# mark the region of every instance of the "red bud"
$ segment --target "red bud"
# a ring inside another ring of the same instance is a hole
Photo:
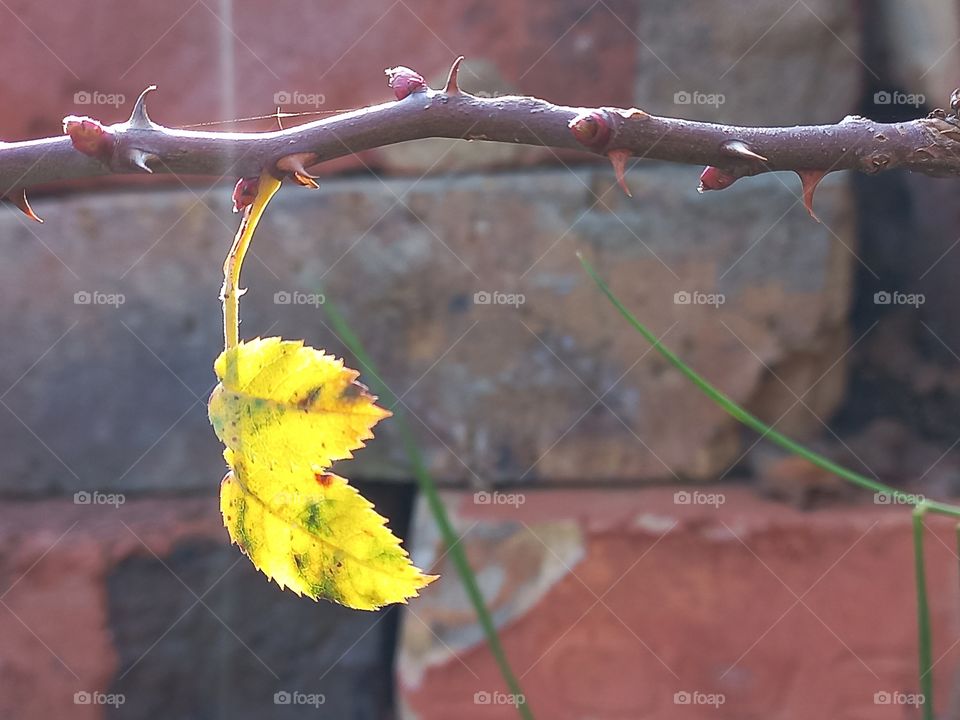
[[[425,91],[427,87],[424,79],[421,75],[409,68],[402,66],[386,69],[385,73],[388,77],[388,84],[394,91],[397,100],[402,100],[412,93]]]
[[[89,117],[72,115],[64,118],[63,123],[63,132],[70,136],[73,145],[76,150],[109,164],[113,151],[115,137],[98,121]]]
[[[255,198],[258,190],[259,180],[259,176],[239,178],[233,191],[232,199],[234,206],[233,208],[234,212],[238,212],[253,204]]]
[[[728,187],[740,177],[713,166],[707,166],[701,174],[698,190],[701,193],[710,190],[720,190]]]
[[[589,148],[595,150],[601,150],[608,144],[611,134],[611,124],[606,115],[599,111],[594,110],[582,112],[569,122],[568,126],[577,141]]]

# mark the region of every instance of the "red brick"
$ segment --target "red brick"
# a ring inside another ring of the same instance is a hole
[[[224,119],[226,114],[249,116],[274,112],[274,94],[283,90],[324,95],[324,105],[291,109],[332,111],[392,99],[382,70],[402,63],[427,76],[445,72],[457,54],[493,62],[503,77],[521,91],[569,104],[631,104],[636,39],[632,30],[637,14],[634,4],[619,0],[599,4],[581,0],[553,3],[421,2],[307,3],[277,0],[266,11],[261,2],[235,2],[231,30],[226,30],[216,14],[217,5],[180,0],[154,4],[50,4],[14,0],[0,12],[4,30],[4,102],[0,112],[0,135],[9,141],[59,133],[63,115],[80,111],[110,122],[124,119],[134,98],[146,85],[157,84],[161,92],[154,100],[156,120],[170,126]],[[236,69],[237,108],[223,107],[224,79],[219,59],[221,38],[229,38]],[[128,103],[119,108],[75,106],[73,93],[83,90],[125,94]]]
[[[758,499],[741,490],[723,488],[723,506],[675,505],[672,488],[638,491],[550,491],[525,493],[523,505],[477,505],[470,494],[446,495],[445,500],[497,620],[508,655],[537,717],[564,720],[592,717],[616,720],[707,718],[901,718],[904,708],[873,703],[875,692],[917,693],[915,605],[909,509],[868,506],[804,513]],[[436,567],[444,576],[408,608],[397,670],[406,719],[429,720],[456,717],[466,720],[513,717],[513,707],[474,704],[474,692],[507,692],[490,653],[484,644],[448,556]],[[957,614],[955,541],[951,523],[932,520],[927,549],[933,612],[935,670],[941,708],[946,702],[960,634]],[[420,513],[417,561],[428,566],[439,550],[424,511]],[[722,693],[726,698],[719,714],[712,706],[675,705],[675,692]]]
[[[74,704],[74,692],[107,692],[118,663],[109,627],[105,577],[116,561],[136,553],[166,555],[173,544],[185,536],[224,537],[213,498],[200,500],[151,501],[126,504],[117,509],[109,505],[74,505],[70,500],[0,504],[0,599],[0,669],[0,717],[27,720],[46,718],[92,719],[101,717],[105,706]]]

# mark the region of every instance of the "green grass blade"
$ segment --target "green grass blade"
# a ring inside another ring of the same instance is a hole
[[[581,264],[599,288],[631,326],[636,330],[672,365],[683,374],[702,392],[735,419],[781,447],[804,458],[813,464],[853,484],[890,497],[902,503],[914,505],[919,501],[917,497],[848,469],[809,449],[773,428],[741,407],[713,386],[659,341],[656,335],[638,321],[613,293],[588,261],[578,254]],[[955,517],[960,517],[960,507],[944,503],[926,500],[925,505],[927,510]]]
[[[510,692],[517,700],[517,711],[524,720],[535,720],[519,682],[510,665],[491,615],[485,603],[476,578],[440,497],[434,481],[427,468],[420,450],[402,410],[402,406],[396,396],[382,380],[376,368],[361,342],[339,310],[332,303],[326,302],[324,309],[340,339],[344,342],[371,378],[371,384],[379,396],[385,399],[395,412],[394,419],[399,428],[407,456],[420,490],[426,499],[454,565],[483,630],[487,643]]]
[[[931,631],[930,614],[927,592],[924,545],[924,518],[927,511],[925,504],[921,502],[913,509],[913,533],[917,606],[919,661],[920,690],[924,697],[923,710],[923,720],[934,720]]]
[[[929,510],[954,517],[960,516],[960,508],[949,504],[918,498],[850,470],[810,450],[761,421],[724,395],[661,343],[655,334],[638,321],[613,293],[591,265],[578,253],[581,264],[600,289],[626,320],[664,357],[699,389],[731,416],[783,448],[804,458],[816,466],[856,485],[914,505],[913,518],[913,536],[915,556],[915,577],[918,609],[917,613],[920,687],[924,697],[923,720],[934,720],[933,695],[931,626],[927,593],[923,540],[924,516]],[[960,547],[960,526],[958,526],[958,547]]]

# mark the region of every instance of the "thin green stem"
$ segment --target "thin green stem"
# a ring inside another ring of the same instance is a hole
[[[403,414],[399,400],[383,381],[361,342],[337,308],[328,301],[324,308],[334,327],[335,331],[372,378],[371,384],[379,395],[384,398],[395,412],[395,417],[409,461],[420,490],[426,499],[432,514],[440,530],[442,538],[480,623],[489,647],[502,676],[515,700],[518,713],[525,720],[535,720],[521,686],[510,665],[491,615],[487,607],[475,575],[469,563],[459,537],[456,533],[437,490],[436,485],[427,468],[418,445]]]
[[[851,483],[914,506],[913,515],[913,536],[915,556],[915,575],[918,611],[919,676],[923,702],[923,719],[930,720],[934,719],[933,698],[931,627],[927,590],[923,540],[924,518],[929,511],[960,518],[960,507],[911,495],[850,470],[810,450],[774,429],[739,406],[714,387],[663,345],[653,333],[638,321],[613,293],[588,262],[578,254],[581,264],[600,289],[628,322],[664,357],[699,389],[731,416],[776,444],[804,458],[813,464]],[[958,525],[958,548],[960,548],[960,525]]]
[[[923,696],[923,720],[934,720],[931,632],[930,613],[927,592],[924,546],[924,518],[928,509],[925,503],[921,502],[913,509],[913,535],[917,605],[920,689]]]
[[[889,499],[904,504],[915,505],[921,500],[917,497],[848,469],[809,449],[778,431],[744,409],[718,390],[660,342],[656,335],[638,321],[613,293],[588,261],[578,254],[581,264],[600,289],[626,320],[669,362],[684,375],[702,392],[735,419],[776,444],[800,456],[817,466],[855,485],[889,497]],[[924,500],[924,506],[929,511],[960,518],[960,507],[936,501]]]

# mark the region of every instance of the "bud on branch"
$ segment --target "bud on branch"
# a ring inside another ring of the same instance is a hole
[[[321,120],[274,132],[248,133],[196,131],[165,128],[146,116],[145,93],[138,99],[129,122],[106,126],[90,118],[67,117],[63,123],[67,137],[0,144],[0,195],[21,202],[23,190],[36,185],[116,173],[146,172],[201,176],[258,177],[264,169],[279,177],[290,176],[302,185],[316,186],[308,166],[365,150],[417,139],[436,137],[485,140],[579,150],[610,158],[622,186],[628,159],[644,158],[707,166],[700,177],[700,190],[724,189],[738,179],[770,171],[795,171],[803,181],[805,203],[812,214],[813,189],[825,173],[845,169],[874,173],[897,167],[936,176],[960,175],[960,123],[955,112],[936,111],[927,118],[888,125],[853,115],[833,125],[782,127],[740,127],[654,116],[638,109],[568,107],[525,96],[477,97],[460,90],[456,77],[461,58],[454,63],[443,91],[428,88],[419,74],[403,66],[387,70],[388,82],[397,100],[328,117]]]

